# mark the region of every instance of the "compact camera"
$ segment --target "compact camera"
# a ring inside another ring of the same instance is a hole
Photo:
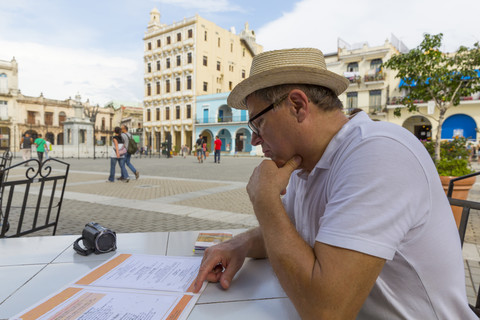
[[[82,236],[75,241],[73,246],[75,251],[80,254],[86,256],[92,253],[99,254],[117,250],[116,241],[116,233],[113,231],[100,225],[99,223],[91,222],[86,225],[82,232]],[[82,241],[85,248],[82,248],[78,242]]]

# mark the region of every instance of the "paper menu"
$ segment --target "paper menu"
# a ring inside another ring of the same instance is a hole
[[[33,307],[17,315],[12,319],[80,319],[84,320],[103,319],[136,319],[140,320],[155,319],[181,320],[186,318],[194,306],[204,288],[197,294],[193,294],[191,289],[201,262],[201,258],[195,257],[174,257],[147,255],[139,255],[119,254],[93,270],[70,286]]]

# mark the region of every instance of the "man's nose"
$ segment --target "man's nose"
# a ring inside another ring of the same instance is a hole
[[[257,145],[261,144],[262,140],[261,136],[257,134],[254,132],[252,132],[252,138],[251,143],[253,146],[257,146]]]

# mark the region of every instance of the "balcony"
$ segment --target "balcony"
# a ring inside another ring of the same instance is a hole
[[[369,83],[385,81],[386,76],[385,72],[381,71],[378,71],[372,70],[368,72],[367,73],[364,77],[364,81],[365,83]]]
[[[214,117],[205,118],[203,117],[198,117],[195,119],[195,123],[198,124],[220,124],[234,122],[239,123],[237,122],[242,122],[246,123],[248,121],[247,120],[246,116],[237,115],[239,116],[234,116]]]
[[[361,77],[359,72],[353,71],[355,72],[344,72],[344,76],[349,80],[350,84],[360,84],[361,82]]]
[[[382,106],[370,106],[369,109],[369,113],[375,115],[385,114],[386,111],[384,107]]]

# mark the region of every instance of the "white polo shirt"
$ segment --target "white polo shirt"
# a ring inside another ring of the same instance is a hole
[[[373,121],[362,111],[349,120],[331,141],[322,157],[310,174],[298,171],[292,175],[285,195],[282,200],[286,210],[302,237],[313,247],[315,241],[364,253],[386,259],[384,267],[359,314],[357,319],[478,319],[469,308],[466,296],[464,268],[459,237],[451,210],[435,167],[424,146],[408,130],[391,123]]]

